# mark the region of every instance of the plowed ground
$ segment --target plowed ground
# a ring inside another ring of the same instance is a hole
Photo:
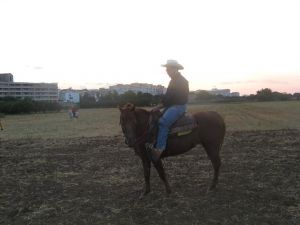
[[[144,187],[144,182],[141,162],[134,152],[124,145],[122,136],[62,139],[28,139],[1,141],[0,152],[0,224],[117,224],[178,224],[182,225],[201,224],[219,224],[223,225],[230,224],[281,224],[295,225],[300,223],[300,130],[278,130],[274,131],[254,131],[228,132],[221,152],[222,164],[218,188],[213,192],[206,192],[212,177],[212,167],[202,147],[198,147],[183,155],[163,160],[173,193],[167,197],[164,187],[155,170],[152,170],[151,178],[152,192],[140,201],[138,197]]]

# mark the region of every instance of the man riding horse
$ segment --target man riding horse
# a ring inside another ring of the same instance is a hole
[[[151,148],[151,153],[153,161],[158,161],[162,153],[166,148],[167,141],[169,130],[172,124],[182,116],[186,111],[186,105],[188,101],[189,87],[188,81],[183,77],[179,71],[185,68],[175,60],[168,60],[166,64],[161,66],[166,67],[166,71],[171,79],[168,86],[167,90],[160,104],[152,110],[155,111],[165,108],[163,115],[159,118],[159,127],[156,145]]]
[[[151,111],[144,109],[135,107],[132,103],[128,103],[123,106],[119,106],[120,114],[120,124],[125,138],[125,142],[129,147],[134,149],[136,155],[140,157],[143,166],[145,183],[145,189],[141,196],[142,197],[150,192],[150,177],[151,161],[165,185],[166,192],[170,193],[171,189],[166,176],[161,158],[173,156],[185,153],[196,146],[201,144],[206,152],[212,164],[214,171],[213,178],[209,190],[215,189],[218,183],[219,171],[221,164],[220,151],[223,143],[226,130],[226,126],[223,118],[219,113],[212,111],[199,111],[185,117],[181,116],[186,112],[186,104],[188,100],[189,88],[188,81],[178,72],[184,68],[176,60],[168,60],[164,66],[171,79],[167,91],[162,100],[162,102]],[[156,137],[156,121],[158,121],[158,136]],[[164,114],[160,117],[161,113],[158,111],[165,107]],[[156,141],[156,144],[150,144]]]

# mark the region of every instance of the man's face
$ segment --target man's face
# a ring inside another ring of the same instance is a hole
[[[171,77],[169,78],[173,78],[178,72],[178,69],[174,67],[166,67],[166,70],[167,74]]]

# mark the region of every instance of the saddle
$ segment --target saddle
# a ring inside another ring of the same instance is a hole
[[[174,136],[172,135],[181,136],[186,135],[192,132],[193,129],[197,127],[197,124],[192,114],[190,113],[184,113],[170,128],[169,136],[170,135]]]
[[[198,125],[195,119],[191,113],[185,113],[173,124],[171,125],[170,130],[168,136],[169,138],[182,136],[190,134]],[[157,137],[158,125],[158,116],[155,121],[150,127],[148,133],[147,140],[145,145],[148,150],[153,148],[155,145]],[[151,160],[152,155],[151,157],[150,151],[147,151],[148,156]]]

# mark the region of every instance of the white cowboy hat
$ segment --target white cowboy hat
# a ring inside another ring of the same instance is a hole
[[[167,63],[166,64],[162,64],[161,66],[166,67],[174,67],[178,69],[179,70],[181,70],[185,68],[175,60],[167,60]]]

